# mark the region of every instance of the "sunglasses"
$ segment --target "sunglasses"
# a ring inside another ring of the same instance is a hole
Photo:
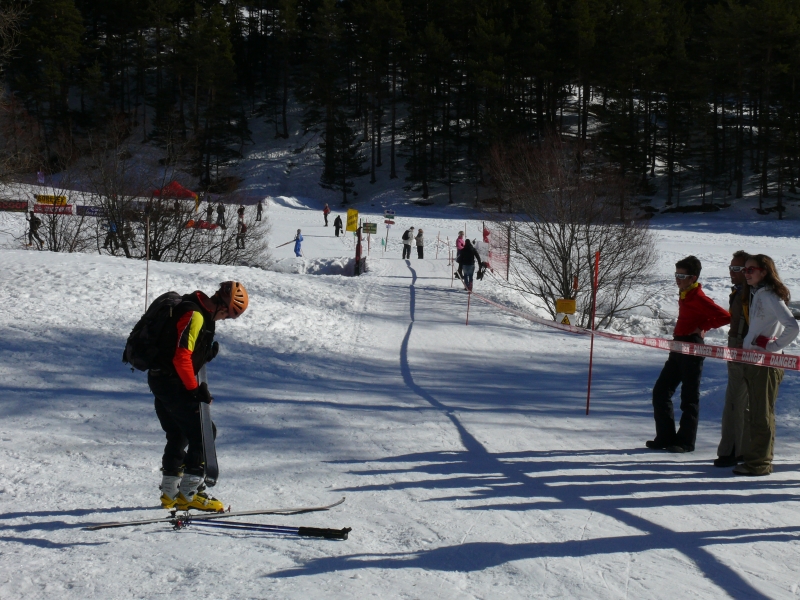
[[[679,280],[683,280],[693,276],[694,275],[679,273],[675,273],[675,278]]]
[[[729,271],[735,273],[737,273],[745,271],[746,267],[742,266],[735,266],[731,265],[730,267],[729,265]]]
[[[745,274],[751,275],[757,272],[758,271],[764,271],[766,270],[759,267],[754,266],[750,266],[750,267],[743,268]]]

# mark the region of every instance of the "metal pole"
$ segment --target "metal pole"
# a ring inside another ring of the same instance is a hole
[[[506,278],[509,282],[510,260],[510,249],[511,227],[510,222],[508,226],[507,237],[507,269]]]
[[[599,275],[599,268],[600,252],[598,251],[595,255],[595,266],[592,304],[592,308],[590,328],[591,332],[589,370],[588,377],[587,392],[586,415],[590,414],[589,413],[591,386],[592,379],[593,359],[594,333],[595,328],[596,300]]]
[[[149,269],[150,247],[150,239],[149,234],[150,230],[149,223],[149,209],[146,218],[146,276],[145,313],[148,306],[148,295],[149,291],[148,287],[149,283]]]

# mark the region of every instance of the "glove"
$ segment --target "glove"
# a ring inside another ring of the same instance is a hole
[[[209,350],[208,357],[206,362],[210,362],[215,358],[219,351],[219,343],[216,341],[214,341],[211,346]]]
[[[208,404],[212,403],[214,399],[211,395],[207,385],[204,381],[196,389],[191,392],[196,402],[203,402]]]
[[[765,336],[761,335],[754,340],[754,344],[759,347],[765,349],[770,339]]]

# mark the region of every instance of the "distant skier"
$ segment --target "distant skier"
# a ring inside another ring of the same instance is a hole
[[[243,223],[244,221],[245,211],[245,207],[244,205],[240,205],[237,211],[238,219],[239,223]]]
[[[424,230],[420,229],[417,234],[415,238],[416,245],[417,249],[418,259],[423,259],[424,244],[423,231]]]
[[[327,227],[328,225],[328,215],[330,214],[331,210],[328,205],[327,203],[326,203],[323,210],[323,213],[325,225],[323,226]]]
[[[473,246],[470,240],[466,239],[464,243],[464,247],[458,259],[459,269],[462,275],[462,280],[467,290],[471,293],[473,285],[473,278],[475,271],[475,262],[481,263],[481,259],[479,253]]]
[[[130,222],[126,222],[123,227],[122,234],[123,239],[126,243],[130,244],[132,248],[137,249],[137,246],[135,240],[135,234],[131,225]]]
[[[103,249],[111,249],[112,251],[119,248],[119,241],[117,237],[117,224],[113,220],[109,220],[107,224],[107,234],[104,242]]]
[[[462,267],[459,261],[462,252],[465,245],[464,231],[459,231],[458,236],[455,243],[456,249],[456,260],[458,267],[456,274],[455,274],[457,278],[462,279]]]
[[[43,241],[39,235],[38,231],[42,223],[40,218],[36,216],[32,209],[29,213],[29,218],[25,219],[29,222],[28,241],[28,246],[32,246],[35,238],[39,250],[43,250]]]
[[[219,202],[216,210],[217,214],[217,218],[216,225],[223,229],[226,229],[225,216],[225,208],[222,202]]]
[[[257,207],[256,220],[257,221],[262,221],[263,204],[262,200],[259,200]]]
[[[334,222],[335,233],[336,237],[339,237],[340,233],[343,228],[343,223],[340,215],[337,215],[334,221]]]
[[[199,402],[211,403],[213,399],[206,383],[199,384],[196,375],[204,365],[215,357],[220,345],[214,341],[215,321],[239,317],[248,307],[248,295],[243,285],[235,281],[227,281],[220,284],[219,290],[211,297],[199,290],[184,296],[181,303],[175,308],[160,340],[159,352],[155,361],[156,367],[149,369],[148,384],[155,397],[155,410],[167,440],[162,459],[161,505],[167,509],[187,510],[191,508],[215,512],[223,510],[223,503],[204,492],[204,457]]]
[[[301,245],[303,241],[303,238],[301,234],[301,230],[298,228],[295,240],[294,251],[297,257],[301,257],[302,255]]]
[[[247,230],[247,226],[243,221],[238,224],[238,232],[236,238],[237,249],[245,249],[245,239]]]
[[[214,210],[212,202],[208,202],[206,209],[206,222],[210,224],[213,222],[213,214]]]
[[[414,227],[411,227],[403,233],[402,238],[403,244],[402,259],[410,259],[411,249],[411,245],[413,241],[414,237]]]

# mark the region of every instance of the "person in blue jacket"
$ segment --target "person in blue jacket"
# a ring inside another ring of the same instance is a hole
[[[301,234],[301,230],[298,228],[297,233],[295,240],[294,251],[297,257],[302,257],[301,245],[303,238]]]

